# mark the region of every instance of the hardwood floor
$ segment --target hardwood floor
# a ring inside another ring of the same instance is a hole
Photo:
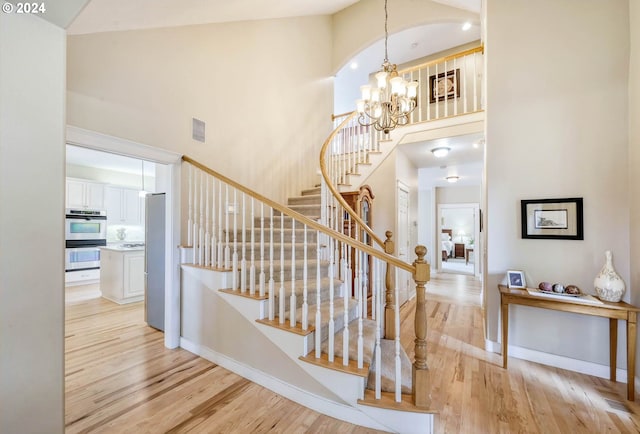
[[[145,325],[141,303],[119,306],[102,298],[67,303],[66,312],[66,427],[68,433],[183,433],[316,432],[331,433],[372,433],[376,431],[356,426],[316,413],[182,349],[168,350],[163,347],[163,335]],[[428,335],[428,361],[430,369],[431,409],[437,412],[436,429],[438,433],[640,433],[640,406],[625,400],[626,388],[624,384],[511,358],[508,371],[501,368],[501,355],[485,352],[481,310],[479,306],[481,294],[478,281],[469,276],[440,273],[427,285]],[[402,339],[409,356],[413,356],[413,312],[416,303],[410,300],[401,310],[403,329]]]

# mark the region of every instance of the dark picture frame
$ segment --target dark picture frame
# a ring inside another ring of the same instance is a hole
[[[584,240],[583,209],[583,198],[561,198],[557,199],[549,199],[521,200],[521,220],[522,238],[535,239],[551,239]]]
[[[460,69],[458,68],[441,73],[432,75],[429,78],[429,93],[430,97],[429,99],[430,103],[440,102],[446,99],[460,98]]]

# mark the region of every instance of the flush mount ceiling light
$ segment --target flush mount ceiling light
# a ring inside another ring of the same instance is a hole
[[[445,178],[447,182],[452,183],[458,182],[457,181],[461,178],[458,176],[448,176]]]
[[[381,70],[375,74],[377,88],[368,84],[361,86],[362,99],[356,101],[357,110],[359,114],[358,121],[362,126],[373,126],[377,131],[381,131],[387,134],[398,125],[406,125],[409,120],[408,116],[416,107],[418,81],[408,82],[397,74],[397,64],[391,64],[388,59],[388,25],[387,0],[385,0],[385,40],[385,55]]]
[[[444,157],[449,154],[450,148],[448,147],[438,147],[431,150],[431,151],[436,158],[440,158]]]

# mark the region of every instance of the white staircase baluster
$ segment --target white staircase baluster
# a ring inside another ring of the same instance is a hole
[[[454,58],[453,62],[454,62],[453,68],[454,74],[454,101],[453,105],[454,109],[454,116],[458,114],[458,110],[459,92],[460,91],[459,86],[459,79],[460,79],[459,75],[457,71],[457,58]]]
[[[473,74],[474,79],[473,81],[474,89],[474,112],[478,110],[478,88],[477,83],[478,85],[477,64],[477,53],[473,53],[473,66],[474,64],[473,72],[474,76]]]
[[[295,271],[296,273],[295,254],[295,242],[296,238],[295,233],[295,226],[296,220],[292,218],[291,252],[291,285],[290,308],[290,326],[295,328],[297,317],[296,319],[296,314],[297,298],[295,290],[296,284],[296,278]]]
[[[320,359],[321,355],[321,344],[322,340],[321,333],[321,275],[320,258],[321,252],[320,235],[320,231],[316,231],[316,239],[317,245],[316,250],[317,254],[316,277],[316,304],[315,327],[315,357]]]
[[[381,351],[381,334],[382,324],[381,320],[382,314],[382,300],[380,276],[381,261],[375,258],[374,263],[374,272],[376,276],[375,283],[374,292],[378,294],[377,298],[378,302],[376,305],[376,330],[375,363],[376,367],[375,376],[375,399],[381,399],[381,374],[383,367],[382,368]]]
[[[272,207],[270,207],[270,228],[269,257],[269,272],[270,276],[269,283],[269,320],[272,321],[275,319],[275,292],[274,265],[274,211]]]
[[[249,271],[249,291],[252,296],[255,295],[256,289],[256,282],[255,251],[255,212],[254,199],[252,196],[251,201],[251,237],[250,260],[251,263]]]
[[[435,100],[435,119],[439,119],[439,107],[440,107],[438,95],[437,97],[437,93],[435,96],[434,94]],[[435,67],[435,76],[437,80],[438,74],[438,69],[439,71],[438,64],[436,64]],[[434,89],[438,87],[437,86],[435,82],[434,85]]]
[[[224,268],[228,269],[231,268],[231,255],[229,237],[229,215],[230,211],[229,196],[229,188],[228,184],[225,184],[225,191],[226,189],[225,198],[225,236],[224,259]]]
[[[212,221],[211,244],[211,267],[214,268],[216,267],[217,259],[216,254],[217,244],[217,240],[216,231],[218,222],[216,220],[216,178],[211,177],[212,204],[211,214],[212,216]]]
[[[204,172],[200,172],[200,182],[199,191],[200,195],[199,214],[200,215],[198,237],[198,265],[203,267],[204,261],[204,239],[205,235],[204,230],[204,185],[203,186],[204,178]]]
[[[368,317],[368,300],[370,283],[369,282],[370,277],[369,274],[370,270],[369,268],[370,262],[370,258],[368,254],[362,251],[363,262],[364,266],[363,267],[362,279],[363,297],[364,302],[363,303],[363,317],[366,318]]]
[[[395,292],[395,308],[394,312],[395,328],[395,402],[402,402],[401,391],[402,382],[401,373],[400,344],[400,312],[399,308],[400,304],[399,293],[399,285],[396,285]]]
[[[239,285],[238,278],[238,263],[237,240],[238,236],[237,229],[237,191],[234,187],[233,192],[233,203],[232,207],[233,219],[233,245],[232,268],[232,286],[233,290],[238,289]]]
[[[283,325],[285,322],[285,308],[286,304],[285,295],[284,281],[285,277],[284,264],[284,214],[280,213],[281,226],[280,237],[280,279],[279,302],[279,324]]]
[[[363,287],[361,286],[359,287],[358,308],[358,329],[357,352],[357,358],[358,368],[362,370],[364,361],[363,358],[364,345],[363,336],[363,318],[366,314],[366,306],[367,300],[366,296],[363,296]],[[360,255],[364,255],[364,252],[360,252]]]
[[[307,226],[305,223],[304,227],[303,256],[303,292],[302,315],[301,321],[303,330],[308,330],[308,299],[307,301],[308,293],[308,255],[307,251],[308,247],[307,230]]]
[[[343,328],[343,366],[348,366],[349,362],[349,329],[348,325],[349,321],[349,302],[351,287],[347,287],[344,283],[342,287],[344,307],[343,318],[344,325]]]
[[[193,226],[193,185],[194,167],[191,165],[189,165],[188,178],[188,211],[187,234],[187,244],[193,247]]]
[[[240,290],[243,294],[247,289],[247,272],[246,249],[246,207],[245,194],[243,191],[242,196],[242,218],[242,233],[241,246],[240,281]]]
[[[198,238],[197,209],[197,186],[198,188],[197,181],[197,175],[199,171],[194,172],[194,181],[193,214],[192,233],[193,235],[192,264],[197,265],[197,252],[198,246],[197,244]]]
[[[222,215],[222,211],[224,208],[222,196],[222,181],[218,181],[218,254],[217,252],[218,260],[218,268],[224,268],[224,248],[222,244],[223,236],[222,237],[223,228]]]
[[[447,90],[445,90],[443,95],[442,95],[444,107],[444,116],[448,118],[448,105],[449,107],[448,99]],[[447,62],[445,59],[443,74],[444,74],[443,79],[446,81],[448,71]],[[455,75],[454,76],[454,82],[455,80]],[[455,74],[455,70],[454,73]]]
[[[260,263],[259,286],[259,294],[262,298],[265,294],[265,282],[264,259],[264,242],[265,238],[264,225],[264,203],[260,202],[260,214],[261,212],[260,221]]]
[[[330,261],[329,262],[329,284],[330,288],[329,293],[329,312],[328,335],[328,360],[333,363],[334,360],[335,329],[334,314],[334,250],[334,246],[333,245],[335,241],[333,238],[329,238]]]
[[[210,265],[210,201],[210,194],[209,179],[208,174],[204,180],[206,188],[205,189],[205,224],[204,247],[204,266],[207,267]]]

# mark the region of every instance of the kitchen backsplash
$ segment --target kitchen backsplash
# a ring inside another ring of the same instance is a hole
[[[131,242],[135,241],[144,242],[145,239],[144,226],[128,225],[120,225],[117,224],[113,225],[107,225],[107,243],[127,242]]]

